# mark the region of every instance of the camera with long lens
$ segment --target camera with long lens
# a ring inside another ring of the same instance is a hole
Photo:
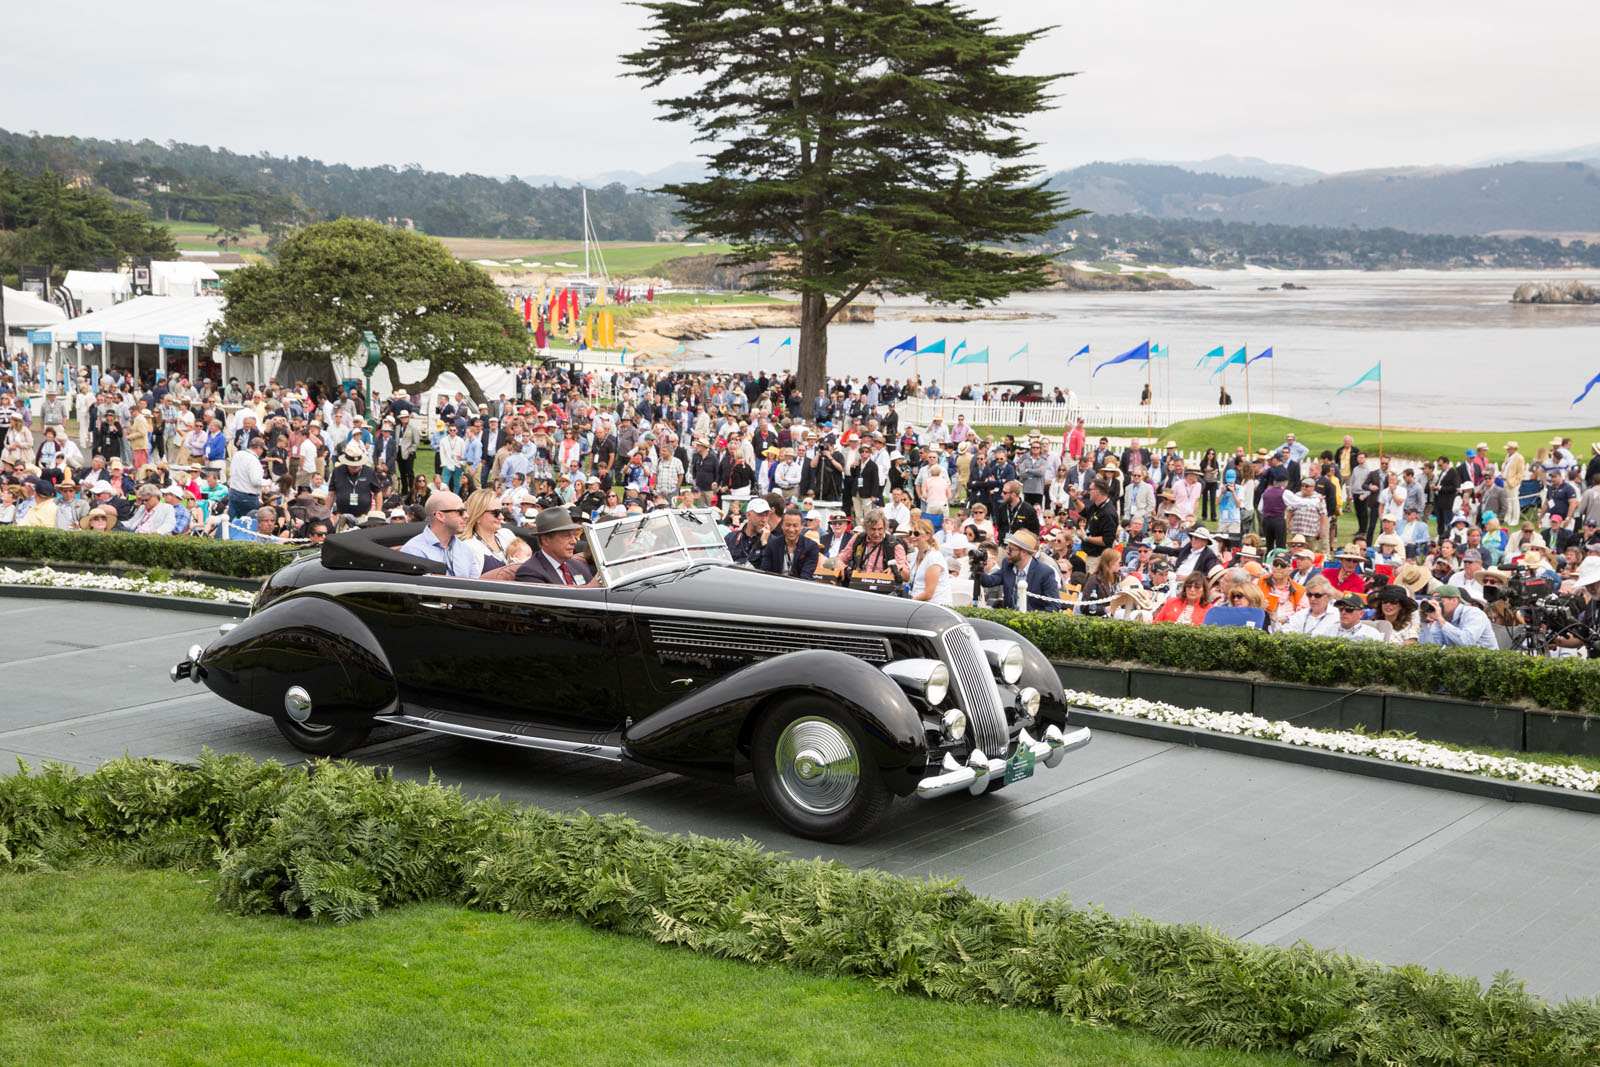
[[[1546,651],[1555,637],[1572,637],[1580,639],[1592,652],[1596,650],[1596,635],[1583,621],[1585,603],[1577,594],[1563,595],[1555,581],[1542,577],[1524,564],[1510,567],[1511,575],[1504,587],[1484,587],[1485,602],[1507,602],[1525,622],[1519,646],[1522,650],[1538,653]]]

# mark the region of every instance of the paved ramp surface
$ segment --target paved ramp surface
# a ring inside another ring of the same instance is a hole
[[[801,857],[819,856],[910,875],[958,876],[975,892],[1006,898],[1065,894],[1075,902],[1174,922],[1197,921],[1249,940],[1286,944],[1299,940],[1392,963],[1413,962],[1483,977],[1508,969],[1549,999],[1600,994],[1600,817],[1106,733],[1060,766],[991,796],[898,801],[872,840],[847,846],[821,845],[785,834],[768,819],[749,780],[725,787],[643,768],[388,729],[351,757],[421,779],[431,772],[471,794],[498,795],[551,809],[623,812],[658,830],[749,837]],[[295,763],[300,757],[265,718],[230,706],[201,687],[168,682],[166,672],[191,643],[209,641],[219,620],[185,612],[66,602],[0,599],[0,660],[7,681],[0,699],[0,760],[59,760],[87,769],[123,753],[190,761],[205,747]]]

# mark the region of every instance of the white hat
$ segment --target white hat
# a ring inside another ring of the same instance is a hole
[[[1197,526],[1189,531],[1188,535],[1191,540],[1201,540],[1209,542],[1214,540],[1212,535],[1204,526]]]
[[[1585,587],[1600,581],[1600,557],[1589,555],[1584,558],[1580,565],[1576,579],[1576,584],[1581,587]]]
[[[769,512],[772,510],[770,506],[765,499],[758,497],[748,503],[745,509],[747,514],[761,514]]]

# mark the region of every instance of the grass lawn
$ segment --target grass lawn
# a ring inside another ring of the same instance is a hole
[[[74,872],[0,876],[0,996],[7,1006],[0,1032],[0,1061],[16,1064],[491,1064],[656,1064],[791,1063],[954,1064],[1288,1065],[1306,1062],[1289,1055],[1181,1049],[1146,1036],[1073,1024],[1052,1015],[953,1004],[878,990],[863,981],[814,977],[715,959],[563,921],[540,922],[437,905],[412,905],[342,929],[281,918],[237,918],[212,905],[210,876],[91,868]]]
[[[208,236],[217,230],[216,224],[207,222],[173,221],[164,222],[158,219],[151,219],[155,224],[165,226],[171,233],[175,246],[181,251],[221,251],[215,240]],[[265,251],[268,238],[257,225],[244,227],[242,240],[236,244],[230,244],[228,251],[245,253]]]
[[[1587,462],[1589,442],[1600,441],[1600,426],[1512,430],[1476,430],[1440,432],[1386,429],[1383,436],[1384,452],[1415,458],[1435,459],[1442,454],[1458,461],[1465,450],[1483,440],[1489,444],[1491,457],[1497,461],[1504,457],[1504,445],[1509,439],[1518,441],[1524,454],[1531,457],[1554,436],[1572,437],[1579,459]],[[1263,415],[1250,419],[1249,436],[1254,448],[1279,445],[1291,431],[1315,453],[1338,448],[1347,432],[1359,446],[1376,453],[1378,432],[1372,427],[1350,427]],[[1176,441],[1181,451],[1202,451],[1210,446],[1228,454],[1247,441],[1246,415],[1237,414],[1154,426],[1154,437]],[[1143,426],[1107,429],[1095,428],[1089,431],[1090,441],[1101,435],[1119,439],[1135,436],[1147,441],[1151,436]],[[1033,428],[1016,426],[978,426],[981,433],[1026,435]],[[1058,437],[1066,431],[1062,428],[1050,428],[1045,434]]]

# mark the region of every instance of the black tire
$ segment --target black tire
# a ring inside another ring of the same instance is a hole
[[[816,698],[790,700],[766,713],[758,724],[753,737],[754,774],[758,790],[770,811],[784,826],[799,835],[813,839],[840,843],[855,840],[868,832],[887,809],[892,799],[858,724],[834,704]]]
[[[292,745],[304,752],[316,755],[333,756],[341,755],[363,744],[371,732],[370,727],[335,726],[310,723],[297,723],[281,712],[273,717],[278,730]]]

